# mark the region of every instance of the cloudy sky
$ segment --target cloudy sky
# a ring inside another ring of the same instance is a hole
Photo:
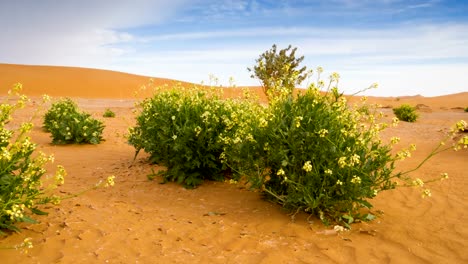
[[[210,74],[218,76],[220,84],[227,85],[232,76],[238,85],[258,85],[260,81],[250,78],[246,68],[252,66],[260,54],[275,44],[284,49],[290,44],[298,48],[297,54],[305,56],[304,64],[309,68],[323,67],[327,73],[336,71],[341,74],[340,88],[348,93],[353,93],[376,82],[380,85],[379,89],[366,92],[370,95],[396,96],[421,94],[429,96],[468,91],[468,0],[308,0],[232,0],[228,1],[206,0],[75,0],[1,0],[0,8],[0,63],[76,66],[114,70],[157,77],[163,77],[199,83],[208,80]]]

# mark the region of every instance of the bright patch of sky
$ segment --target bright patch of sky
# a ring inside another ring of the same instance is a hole
[[[251,79],[247,67],[253,66],[259,55],[275,44],[284,49],[290,44],[298,49],[297,54],[305,56],[304,65],[312,69],[322,65],[327,74],[338,71],[341,75],[340,88],[347,93],[353,93],[377,82],[381,86],[376,90],[366,91],[368,95],[396,96],[421,94],[431,96],[468,91],[468,1],[420,0],[288,0],[233,0],[229,1],[199,0],[192,1],[180,0],[163,1],[141,0],[84,0],[78,1],[30,0],[0,1],[0,63],[70,66],[87,67],[114,70],[156,77],[169,78],[197,83],[208,81],[210,73],[217,76],[221,85],[229,85],[229,78],[233,77],[237,85],[260,85],[259,80]]]

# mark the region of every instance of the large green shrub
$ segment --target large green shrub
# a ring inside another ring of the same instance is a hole
[[[23,123],[18,127],[8,125],[9,121],[12,120],[12,115],[16,109],[22,108],[28,100],[24,95],[12,105],[8,100],[0,105],[0,232],[5,229],[15,231],[19,231],[18,222],[25,222],[33,223],[36,221],[31,218],[31,214],[46,214],[37,208],[39,205],[48,203],[57,204],[61,199],[46,192],[63,183],[66,173],[62,166],[58,166],[57,172],[52,183],[48,183],[46,177],[42,177],[46,174],[45,165],[49,162],[53,162],[53,156],[47,156],[43,153],[36,151],[37,145],[32,142],[28,134],[32,127],[32,123]],[[19,96],[21,85],[17,83],[13,93]]]
[[[414,122],[417,120],[418,116],[418,115],[416,112],[416,108],[411,106],[407,104],[402,104],[400,107],[392,109],[396,117],[400,120],[408,122]]]
[[[166,166],[167,170],[163,175],[165,181],[175,181],[183,184],[187,187],[194,187],[198,185],[204,180],[223,180],[226,172],[221,155],[225,144],[223,139],[228,136],[240,126],[246,124],[240,120],[243,112],[248,113],[247,109],[242,109],[233,102],[229,103],[220,99],[214,95],[209,95],[201,90],[189,92],[175,91],[160,92],[151,98],[144,100],[141,104],[142,110],[137,119],[137,125],[131,129],[128,139],[130,144],[135,147],[137,154],[141,149],[150,154],[151,162]]]
[[[367,115],[356,110],[349,109],[344,98],[335,90],[323,96],[315,87],[311,87],[307,92],[294,98],[287,96],[274,101],[270,106],[267,120],[263,119],[252,127],[254,142],[246,142],[228,149],[226,153],[228,160],[242,158],[243,162],[235,166],[235,170],[246,175],[254,187],[262,189],[267,197],[281,204],[291,210],[302,210],[318,216],[325,222],[336,221],[350,223],[356,218],[363,220],[372,219],[373,215],[360,213],[361,208],[371,208],[368,200],[374,197],[381,191],[394,188],[395,184],[391,179],[399,175],[392,175],[396,158],[391,155],[391,147],[382,143],[378,138],[378,132],[386,126],[376,123],[373,114]],[[403,158],[405,154],[398,154]]]
[[[47,112],[44,117],[43,127],[47,131],[51,133],[53,144],[67,144],[74,143],[83,144],[87,143],[94,144],[98,144],[103,140],[102,135],[104,127],[103,123],[96,119],[92,118],[90,114],[79,110],[75,102],[68,98],[54,103]]]

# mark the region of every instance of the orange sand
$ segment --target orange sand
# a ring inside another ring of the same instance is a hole
[[[75,68],[12,65],[0,64],[0,96],[4,95],[14,82],[23,82],[26,93],[34,97],[44,93],[51,95],[75,97],[80,107],[106,123],[105,142],[97,146],[85,145],[53,146],[48,134],[40,130],[41,120],[34,120],[36,126],[32,133],[33,140],[39,144],[39,150],[56,155],[55,163],[64,165],[69,173],[64,186],[60,188],[64,194],[81,190],[112,174],[116,176],[116,184],[113,188],[94,190],[75,198],[63,201],[59,207],[46,209],[50,215],[35,217],[42,222],[34,225],[23,225],[24,232],[0,239],[0,247],[19,244],[26,237],[32,238],[35,247],[25,254],[12,250],[0,250],[1,263],[228,263],[468,263],[468,214],[468,180],[468,151],[446,152],[437,156],[412,175],[423,179],[431,178],[442,172],[449,172],[450,180],[431,185],[432,198],[421,199],[420,189],[404,188],[382,193],[373,202],[376,209],[385,213],[373,222],[353,225],[352,230],[337,235],[315,218],[308,219],[306,214],[298,214],[294,221],[279,206],[262,200],[259,194],[229,183],[207,182],[195,190],[187,190],[176,184],[159,185],[157,181],[148,181],[146,176],[156,166],[150,166],[142,153],[133,163],[134,149],[125,143],[126,128],[134,124],[133,105],[133,93],[149,78],[115,72]],[[402,140],[400,146],[416,143],[418,149],[411,158],[398,164],[398,170],[409,169],[418,164],[443,137],[443,131],[460,119],[468,120],[468,114],[458,108],[468,106],[468,93],[436,97],[368,98],[371,102],[395,106],[402,103],[421,104],[420,119],[415,123],[400,123],[399,127],[386,130],[382,137],[399,136]],[[16,115],[15,123],[26,119],[35,109],[31,106]],[[116,113],[116,118],[104,119],[101,114],[109,107]],[[229,97],[239,94],[241,90],[229,88]],[[393,117],[391,109],[383,108],[388,120]],[[156,84],[166,80],[155,79]]]

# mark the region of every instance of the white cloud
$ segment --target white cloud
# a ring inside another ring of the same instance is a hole
[[[0,24],[5,26],[0,27],[0,62],[38,64],[67,65],[93,67],[101,67],[112,60],[114,56],[120,56],[129,52],[127,48],[112,47],[118,43],[127,43],[133,39],[132,35],[119,31],[119,29],[160,23],[173,14],[184,1],[179,0],[165,1],[137,0],[133,1],[119,0],[101,0],[63,1],[45,0],[41,1],[29,0],[24,1],[0,1]]]

